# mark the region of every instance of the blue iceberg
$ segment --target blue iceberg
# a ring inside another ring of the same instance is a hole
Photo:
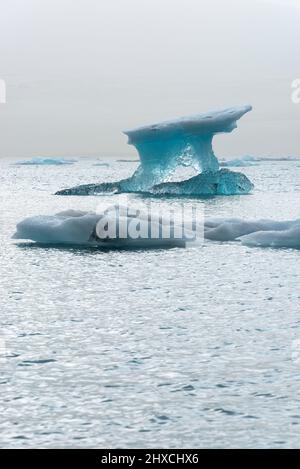
[[[147,192],[158,194],[194,195],[194,196],[242,194],[250,192],[253,186],[247,177],[240,173],[219,169],[219,162],[213,151],[212,140],[215,135],[221,133],[229,133],[237,127],[237,121],[253,108],[249,105],[181,118],[125,131],[124,133],[128,136],[128,143],[137,149],[140,159],[140,165],[130,178],[112,183],[107,183],[79,186],[57,192],[58,195],[92,195],[110,192],[114,193],[127,192]],[[194,177],[181,181],[171,180],[176,176],[176,172],[180,167],[193,169],[197,173]]]

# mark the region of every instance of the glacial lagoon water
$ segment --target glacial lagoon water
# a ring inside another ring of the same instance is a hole
[[[298,448],[300,444],[300,365],[299,250],[246,247],[237,242],[224,243],[208,241],[201,247],[130,251],[105,251],[62,246],[39,246],[10,239],[17,223],[28,216],[53,214],[67,209],[94,210],[101,204],[113,202],[115,196],[83,197],[53,196],[57,190],[87,183],[113,181],[130,176],[136,167],[136,163],[105,160],[110,166],[95,167],[99,160],[85,158],[72,165],[14,165],[12,160],[0,160],[1,229],[0,293],[0,447],[13,448],[43,447],[52,448],[123,447],[127,448],[226,447]],[[300,161],[261,161],[242,170],[256,186],[250,195],[197,199],[183,199],[185,203],[199,205],[208,217],[264,218],[282,220],[300,218]],[[182,199],[169,198],[163,202],[175,208]],[[141,196],[129,195],[132,202],[141,203]]]

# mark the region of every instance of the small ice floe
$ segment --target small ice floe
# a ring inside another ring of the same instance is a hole
[[[123,163],[139,163],[139,160],[137,159],[131,159],[133,160],[127,159],[120,159],[116,160],[116,162]]]
[[[291,248],[300,249],[300,219],[288,221],[263,220],[245,220],[237,218],[227,218],[222,219],[209,219],[205,221],[205,238],[209,240],[225,242],[232,241],[240,241],[243,245],[261,247],[284,248]]]
[[[51,158],[37,157],[29,160],[20,161],[15,164],[18,165],[26,165],[24,166],[31,165],[70,165],[76,163],[77,161],[72,159],[56,158]]]
[[[103,167],[108,168],[110,166],[109,163],[105,162],[96,162],[98,163],[94,163],[93,166],[98,167]]]
[[[247,156],[246,154],[246,156],[239,158],[228,160],[224,160],[224,159],[220,161],[220,166],[225,167],[240,167],[255,166],[257,165],[259,160],[256,158],[252,156]]]
[[[89,247],[134,249],[139,248],[160,248],[185,247],[188,242],[196,244],[196,229],[194,232],[191,224],[182,226],[160,216],[139,211],[133,213],[126,208],[118,205],[111,207],[102,213],[88,212],[76,210],[69,210],[48,216],[36,216],[28,218],[18,224],[13,239],[24,240],[30,240],[43,245],[65,245]],[[202,226],[202,241],[203,239],[203,224]]]
[[[281,156],[275,157],[269,156],[255,156],[257,157],[251,156],[245,155],[244,157],[227,160],[228,159],[220,159],[220,166],[225,167],[239,167],[256,166],[262,162],[264,163],[281,162],[289,162],[300,161],[300,157],[296,156],[286,156],[279,157]]]

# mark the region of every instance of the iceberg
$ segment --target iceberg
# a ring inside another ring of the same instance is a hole
[[[36,157],[38,158],[33,158],[30,160],[26,160],[17,162],[16,165],[68,165],[73,164],[77,161],[76,160],[72,160],[60,158],[50,158]]]
[[[252,109],[250,105],[222,110],[193,116],[180,118],[130,130],[124,132],[128,137],[128,144],[134,145],[139,154],[143,171],[138,174],[146,179],[159,176],[162,177],[174,170],[174,168],[181,164],[185,166],[192,166],[200,172],[211,171],[218,171],[219,164],[212,147],[212,138],[218,133],[230,132],[237,127],[236,121]]]
[[[193,186],[192,194],[196,196],[209,195],[225,195],[242,194],[250,192],[253,187],[252,183],[243,174],[220,171],[218,160],[214,153],[212,145],[213,138],[216,134],[231,132],[237,127],[237,121],[253,108],[247,105],[172,120],[136,128],[124,132],[128,137],[128,143],[136,148],[140,158],[140,165],[131,177],[114,183],[89,184],[59,191],[56,195],[93,195],[111,192],[159,192],[180,195],[189,195],[191,186]],[[179,167],[193,168],[198,176],[188,179],[186,184],[171,180]],[[163,189],[162,184],[168,184]]]

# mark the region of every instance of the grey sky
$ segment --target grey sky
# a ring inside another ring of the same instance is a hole
[[[134,149],[126,145],[126,137],[121,134],[122,129],[183,115],[240,104],[253,104],[254,110],[240,122],[238,132],[216,138],[215,147],[218,155],[237,155],[247,153],[261,155],[300,155],[299,135],[300,106],[291,102],[291,82],[300,76],[299,50],[300,44],[300,3],[296,0],[59,0],[0,0],[0,77],[7,82],[7,104],[0,104],[0,156],[27,157],[41,155],[83,156],[88,155],[135,155]]]

